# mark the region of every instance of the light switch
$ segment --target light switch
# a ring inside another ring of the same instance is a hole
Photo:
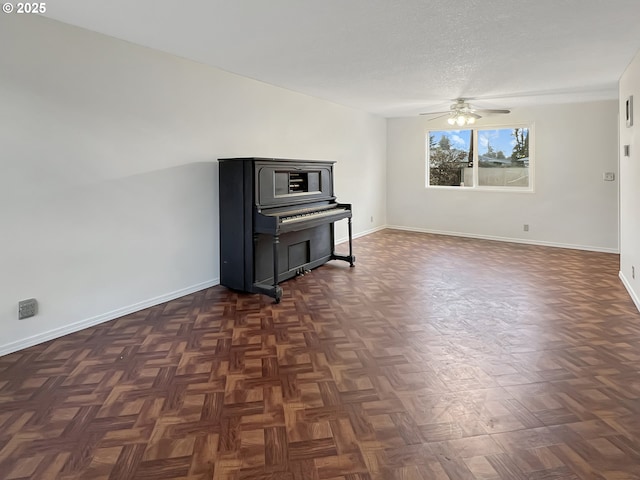
[[[606,181],[614,181],[615,179],[615,173],[613,172],[605,172],[603,175],[603,180]]]

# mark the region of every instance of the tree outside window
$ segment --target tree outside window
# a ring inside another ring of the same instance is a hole
[[[428,133],[427,160],[427,186],[456,186],[504,189],[532,190],[529,171],[532,167],[530,152],[530,141],[531,129],[527,127],[513,127],[511,128],[455,130],[432,131]]]
[[[465,186],[465,170],[473,162],[472,135],[472,130],[457,130],[455,131],[438,131],[430,132],[429,137],[429,185],[434,186]],[[469,186],[473,186],[472,182]]]

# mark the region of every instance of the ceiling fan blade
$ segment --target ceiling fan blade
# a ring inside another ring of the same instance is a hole
[[[450,109],[449,111],[427,112],[425,112],[418,114],[421,115],[442,115],[449,114],[451,113]]]
[[[438,119],[441,118],[445,117],[449,115],[449,112],[441,112],[442,114],[432,118],[428,119],[428,121],[433,121]]]
[[[439,116],[432,119],[436,119],[446,115],[469,115],[473,116],[477,119],[481,118],[481,115],[504,114],[512,113],[510,109],[476,108],[468,103],[468,99],[464,98],[459,98],[454,100],[454,103],[450,106],[449,110],[426,112],[421,113],[418,115],[437,115]]]
[[[478,113],[489,114],[508,114],[512,112],[508,109],[474,109],[474,112]]]

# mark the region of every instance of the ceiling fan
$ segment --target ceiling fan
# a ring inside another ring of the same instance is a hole
[[[429,112],[422,113],[419,115],[440,115],[432,119],[433,120],[448,115],[449,117],[446,121],[451,125],[456,125],[461,126],[473,124],[477,119],[482,118],[483,115],[496,114],[509,114],[511,110],[505,109],[488,109],[476,108],[470,105],[466,99],[460,98],[454,100],[455,103],[451,105],[449,111]]]

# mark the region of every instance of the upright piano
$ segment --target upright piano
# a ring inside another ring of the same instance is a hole
[[[282,294],[279,282],[304,273],[331,260],[343,260],[354,266],[355,259],[352,246],[351,204],[337,203],[333,188],[333,161],[317,161],[261,158],[231,158],[219,160],[220,252],[220,280],[222,285],[236,290],[269,295],[279,304]],[[340,255],[335,252],[334,221],[348,219],[349,255]]]

